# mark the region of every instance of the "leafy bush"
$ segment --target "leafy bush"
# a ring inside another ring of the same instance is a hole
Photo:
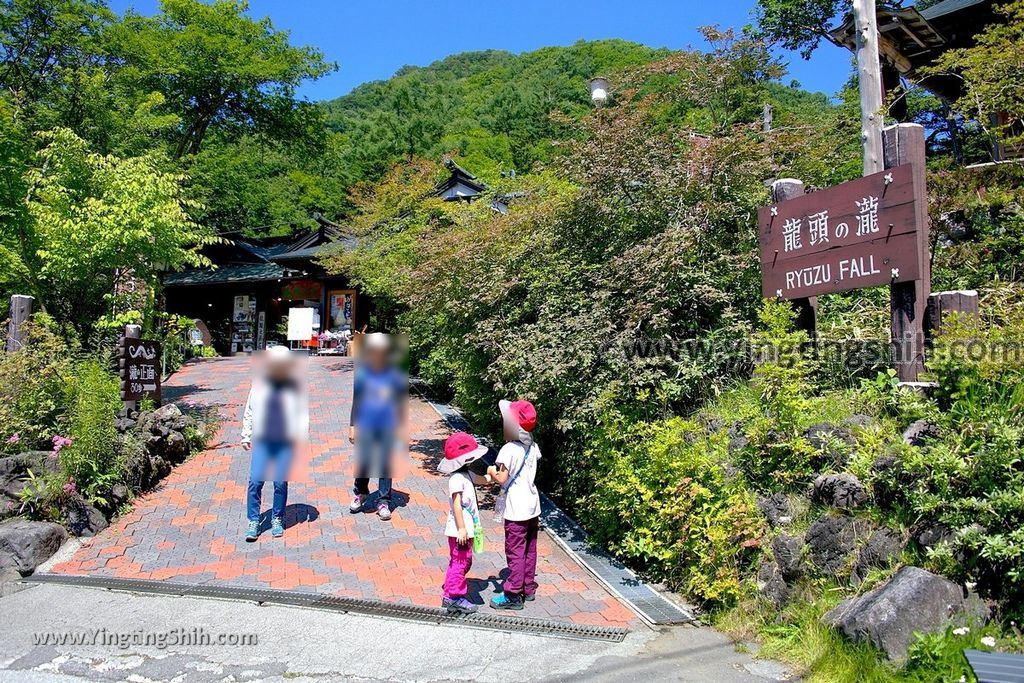
[[[942,436],[931,441],[924,453],[912,454],[902,460],[902,479],[910,483],[909,499],[913,512],[921,518],[937,522],[956,532],[952,556],[956,558],[956,578],[977,583],[980,592],[1001,602],[1009,616],[1022,617],[1024,608],[1024,461],[1021,457],[1024,440],[1024,316],[1020,310],[1009,311],[1006,318],[996,323],[963,316],[949,322],[939,340],[929,366],[938,381],[936,396],[939,409],[933,415]]]
[[[60,450],[60,462],[63,472],[80,493],[90,501],[105,504],[108,490],[123,477],[123,465],[116,446],[118,436],[113,422],[121,406],[119,383],[116,376],[106,370],[100,362],[94,359],[87,359],[78,364],[73,381],[69,389],[70,403],[68,427],[71,435],[71,443]]]
[[[0,353],[0,454],[50,448],[52,436],[65,432],[65,416],[67,405],[66,388],[73,374],[74,358],[78,350],[76,344],[62,339],[53,329],[52,322],[44,314],[37,314],[25,325],[26,343],[24,347],[11,353]]]
[[[613,551],[656,576],[702,600],[716,604],[729,604],[740,596],[742,571],[757,552],[758,541],[764,534],[763,521],[741,476],[728,473],[725,467],[725,434],[709,436],[695,423],[675,417],[664,422],[628,424],[620,419],[607,419],[585,456],[584,467],[594,478],[594,490],[578,504],[583,521],[597,540],[606,543]]]

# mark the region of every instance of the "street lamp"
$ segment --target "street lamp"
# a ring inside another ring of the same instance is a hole
[[[595,77],[589,81],[589,88],[591,95],[591,99],[593,104],[600,107],[607,103],[609,95],[609,83],[607,79],[602,77]]]

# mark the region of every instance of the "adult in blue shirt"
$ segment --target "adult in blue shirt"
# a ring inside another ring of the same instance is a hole
[[[405,431],[407,380],[404,374],[393,362],[389,337],[381,333],[371,333],[364,338],[360,360],[355,371],[349,438],[356,446],[356,473],[350,510],[354,514],[362,511],[369,496],[369,479],[373,476],[378,478],[377,516],[384,521],[391,520],[391,494],[392,490],[391,461],[399,434]]]

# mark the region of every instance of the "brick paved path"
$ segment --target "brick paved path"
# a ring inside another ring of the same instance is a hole
[[[407,472],[395,481],[395,512],[391,522],[382,522],[372,513],[351,515],[351,447],[346,438],[350,406],[352,364],[348,359],[321,357],[310,359],[311,450],[307,480],[290,483],[285,537],[274,540],[266,530],[255,544],[243,542],[248,454],[237,445],[240,415],[248,389],[249,361],[242,358],[208,359],[187,364],[167,382],[168,396],[193,406],[217,406],[224,422],[209,448],[176,468],[158,489],[137,499],[133,510],[80,548],[71,559],[54,567],[54,573],[80,574],[321,592],[341,596],[438,607],[448,551],[442,524],[447,513],[446,480],[434,471],[447,429],[429,405],[413,397],[410,408],[412,448]],[[639,624],[633,612],[607,591],[543,532],[539,541],[538,596],[520,615],[630,628]],[[471,598],[483,604],[497,591],[504,568],[502,527],[485,511],[487,550],[475,558],[471,575]],[[270,482],[264,487],[263,506],[267,510],[273,493]]]

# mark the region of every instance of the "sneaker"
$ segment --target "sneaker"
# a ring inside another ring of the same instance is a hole
[[[535,600],[535,594],[524,594],[523,599],[527,602],[531,602]]]
[[[279,517],[272,517],[271,530],[272,537],[276,537],[275,538],[283,536],[284,532],[283,519]]]
[[[259,532],[259,521],[249,521],[245,537],[246,542],[254,542],[257,540]]]
[[[522,610],[524,606],[523,599],[520,597],[510,597],[504,593],[502,593],[491,599],[490,605],[493,609],[502,610]]]
[[[377,506],[377,514],[379,518],[383,521],[388,521],[392,518],[392,514],[389,503],[386,501],[380,501]]]
[[[471,614],[477,612],[477,606],[464,597],[458,598],[443,598],[442,603],[442,608],[453,614]]]
[[[350,504],[349,509],[351,513],[357,513],[361,511],[364,505],[368,495],[362,494],[356,494],[351,503]]]

